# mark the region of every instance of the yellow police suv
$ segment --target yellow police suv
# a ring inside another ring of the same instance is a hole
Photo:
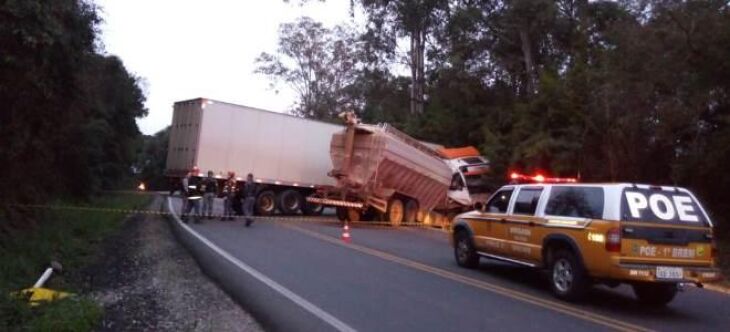
[[[714,262],[715,250],[711,221],[700,203],[690,191],[683,188],[625,183],[595,184],[579,184],[572,181],[559,181],[565,183],[549,183],[549,179],[538,176],[533,179],[542,183],[507,185],[496,191],[484,205],[475,210],[456,216],[451,231],[451,238],[457,263],[462,267],[475,268],[479,263],[480,256],[548,270],[551,288],[557,297],[567,300],[578,300],[593,283],[603,283],[612,287],[622,283],[630,283],[640,301],[658,305],[667,304],[676,296],[678,284],[693,283],[697,285],[722,278]]]

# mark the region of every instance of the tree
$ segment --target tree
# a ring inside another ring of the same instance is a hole
[[[448,9],[448,1],[444,0],[359,0],[368,17],[368,35],[374,37],[369,40],[380,46],[379,51],[392,54],[394,47],[397,43],[397,38],[406,37],[410,44],[409,52],[406,58],[411,72],[410,103],[410,114],[417,115],[423,113],[426,92],[425,87],[426,82],[425,73],[426,60],[425,55],[427,40],[440,14]]]
[[[38,202],[50,197],[69,194],[86,198],[100,188],[112,188],[124,177],[131,176],[130,167],[134,159],[134,147],[139,133],[134,119],[146,115],[143,103],[145,98],[137,83],[137,79],[128,73],[118,58],[100,55],[95,47],[98,19],[96,8],[87,1],[67,0],[51,2],[30,0],[26,1],[5,1],[0,8],[0,43],[4,46],[0,56],[0,102],[3,106],[0,112],[0,136],[3,142],[0,159],[5,171],[0,172],[0,194],[6,202],[23,201]]]
[[[168,149],[170,128],[169,126],[153,135],[147,135],[143,136],[135,167],[139,172],[139,180],[146,184],[148,190],[165,190],[169,189],[169,185],[168,180],[164,174]]]
[[[301,116],[323,120],[333,120],[341,112],[353,107],[353,101],[344,90],[354,82],[357,66],[356,35],[348,27],[340,26],[329,29],[307,17],[302,17],[291,23],[281,24],[279,31],[279,46],[276,55],[263,52],[256,60],[258,67],[256,71],[289,84],[299,94],[299,101],[293,113]]]

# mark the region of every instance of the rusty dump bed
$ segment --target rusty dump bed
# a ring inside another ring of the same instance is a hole
[[[371,203],[375,200],[387,200],[395,193],[417,200],[421,210],[430,210],[445,203],[451,176],[451,170],[435,151],[412,138],[387,125],[369,125],[359,124],[355,126],[354,148],[349,166],[346,168],[346,130],[334,134],[331,141],[330,152],[334,168],[332,173],[338,180],[337,186],[344,189],[364,202]]]

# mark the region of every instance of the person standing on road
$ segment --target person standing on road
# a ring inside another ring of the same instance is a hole
[[[255,202],[256,192],[256,185],[254,182],[254,178],[252,173],[249,173],[248,175],[242,191],[243,201],[243,211],[246,218],[246,227],[249,227],[253,222],[252,216],[253,216]]]
[[[181,212],[180,214],[183,219],[186,219],[185,215],[189,201],[188,199],[189,193],[189,189],[190,181],[191,177],[198,175],[198,167],[194,167],[189,171],[187,172],[180,182],[180,193],[182,200]]]
[[[209,219],[213,219],[213,210],[215,199],[218,193],[218,185],[217,181],[214,177],[214,172],[209,170],[206,178],[203,182],[202,187],[203,193],[203,213],[205,218]]]
[[[187,201],[185,210],[183,216],[186,217],[182,220],[187,222],[187,215],[189,215],[191,211],[194,213],[195,222],[200,224],[201,220],[200,206],[202,198],[202,193],[200,181],[197,177],[190,176],[187,182],[187,189],[186,193]]]
[[[233,208],[233,204],[236,196],[237,186],[234,172],[229,172],[228,177],[225,183],[223,188],[224,202],[224,212],[223,216],[220,220],[233,220],[234,211]]]

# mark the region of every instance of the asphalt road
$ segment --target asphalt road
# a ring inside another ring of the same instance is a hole
[[[247,229],[241,221],[233,222],[208,221],[192,225],[195,230],[224,250],[356,330],[363,331],[521,331],[536,329],[545,331],[596,330],[726,331],[730,325],[730,295],[689,287],[665,308],[646,307],[636,301],[629,287],[623,286],[614,289],[596,287],[585,301],[579,304],[570,304],[554,299],[549,292],[546,277],[533,270],[484,259],[475,271],[456,266],[446,233],[434,229],[385,227],[358,225],[351,227],[352,243],[347,245],[340,240],[341,229],[336,223],[295,221],[282,218],[275,221],[258,221]]]

